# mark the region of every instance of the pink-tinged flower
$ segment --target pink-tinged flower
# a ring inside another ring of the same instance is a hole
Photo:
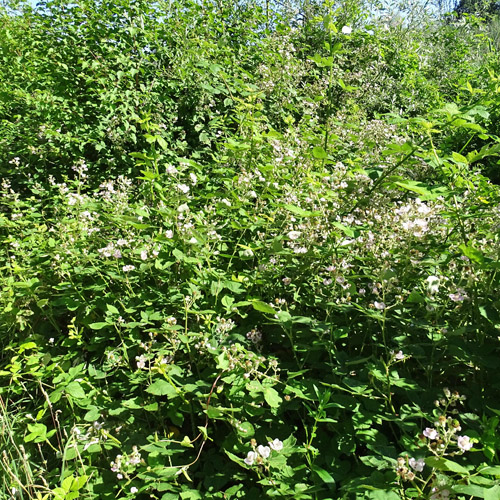
[[[422,472],[425,466],[425,462],[423,458],[421,458],[417,460],[414,458],[410,458],[408,463],[414,470],[418,472]]]
[[[270,448],[273,450],[278,452],[282,450],[283,448],[283,442],[277,438],[272,441],[268,442]]]
[[[250,466],[253,465],[253,464],[257,458],[257,453],[254,451],[249,451],[246,458],[244,461],[246,464]]]
[[[473,444],[468,436],[458,436],[457,440],[457,444],[459,448],[463,451],[469,451],[473,446]]]
[[[379,310],[383,310],[387,307],[386,306],[384,302],[380,302],[374,301],[374,307]]]
[[[427,427],[423,432],[423,435],[428,438],[432,440],[434,440],[438,438],[439,436],[439,434],[435,429]]]
[[[454,302],[462,302],[468,298],[463,289],[458,289],[456,293],[449,294],[449,298]]]

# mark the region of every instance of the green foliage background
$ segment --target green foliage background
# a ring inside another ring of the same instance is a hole
[[[0,12],[0,173],[2,177],[0,208],[1,263],[0,364],[1,451],[0,497],[29,499],[196,498],[383,499],[500,498],[499,381],[499,134],[500,84],[495,22],[474,17],[434,19],[421,12],[416,22],[370,16],[359,2],[308,4],[302,7],[246,2],[161,2],[88,0],[68,4],[58,1],[5,6]]]

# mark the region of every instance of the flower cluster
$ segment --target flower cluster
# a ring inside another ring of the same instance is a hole
[[[110,467],[111,471],[115,473],[118,480],[124,479],[130,479],[130,475],[134,472],[136,466],[144,462],[141,456],[141,454],[138,450],[137,446],[133,446],[131,454],[127,454],[123,455],[119,454],[116,456],[115,460],[110,463]]]
[[[107,440],[107,433],[102,431],[104,424],[99,421],[94,421],[92,425],[86,429],[85,434],[80,427],[74,426],[72,430],[72,434],[75,440],[75,448],[78,444],[83,445],[83,451],[87,450],[91,446]]]
[[[418,459],[412,458],[408,459],[408,456],[404,457],[398,457],[397,462],[396,470],[396,474],[400,477],[405,481],[413,481],[415,478],[415,474],[410,468],[418,472],[423,471],[425,463],[423,459]]]
[[[244,461],[247,465],[252,466],[255,462],[259,465],[264,463],[264,461],[268,459],[271,454],[271,450],[279,452],[283,449],[283,442],[277,438],[272,441],[269,441],[267,446],[261,445],[257,446],[255,440],[252,440],[252,445],[254,449],[248,452],[247,456]]]
[[[457,419],[447,418],[441,415],[435,423],[435,427],[429,427],[425,428],[421,436],[422,439],[426,441],[429,448],[433,454],[441,456],[445,454],[450,444],[456,445],[459,449],[459,453],[463,453],[470,450],[473,446],[473,444],[468,436],[459,436],[455,435],[462,429]]]

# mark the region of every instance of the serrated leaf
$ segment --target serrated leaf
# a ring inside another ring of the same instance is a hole
[[[282,398],[280,397],[278,392],[273,388],[269,387],[264,387],[263,393],[266,401],[270,407],[275,408],[279,407],[280,406],[282,402]]]
[[[66,492],[63,488],[57,487],[58,488],[54,488],[51,493],[54,495],[54,500],[64,500],[66,496]]]
[[[66,491],[64,492],[69,492],[73,483],[74,479],[75,478],[71,475],[64,479],[61,485],[61,487]]]
[[[178,396],[176,389],[168,381],[161,379],[154,381],[146,390],[148,393],[159,396],[167,396],[170,398],[174,398]]]
[[[74,381],[72,382],[71,382],[64,388],[65,392],[74,398],[79,399],[84,399],[86,396],[85,392],[79,382],[75,381]]]
[[[269,305],[262,301],[258,300],[252,300],[252,305],[255,310],[269,314],[276,314],[276,311]]]

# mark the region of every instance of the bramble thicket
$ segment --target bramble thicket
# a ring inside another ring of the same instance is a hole
[[[35,4],[5,0],[0,8],[0,264],[0,500],[150,499],[439,500],[500,499],[500,189],[500,26],[496,2],[469,2],[426,9],[420,2],[383,7],[353,0],[292,3],[217,0],[75,0],[49,0]]]

